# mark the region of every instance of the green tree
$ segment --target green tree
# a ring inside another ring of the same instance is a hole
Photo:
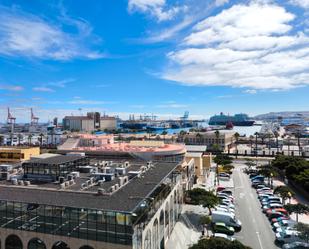
[[[298,215],[303,214],[307,214],[309,213],[309,209],[308,205],[302,204],[303,203],[298,203],[296,204],[286,204],[284,207],[287,211],[289,214],[295,213],[296,215],[296,220],[298,223]]]
[[[285,204],[286,199],[290,198],[296,194],[287,186],[283,185],[281,186],[279,186],[274,189],[274,194],[275,194],[279,195],[282,199],[283,200],[283,204]]]
[[[190,203],[194,205],[202,205],[204,208],[208,208],[209,212],[210,215],[211,213],[211,208],[213,208],[220,203],[220,199],[211,191],[207,191],[204,189],[199,188],[195,188],[193,189],[188,191],[187,194],[187,195],[190,199]]]
[[[165,130],[163,131],[162,131],[161,135],[163,135],[163,141],[165,142],[166,135],[168,134],[166,130]]]
[[[236,240],[232,241],[222,238],[210,237],[212,238],[206,239],[201,239],[195,244],[188,249],[252,249],[249,247],[244,245],[240,242]]]
[[[299,237],[307,243],[309,243],[309,224],[307,224],[299,222],[295,225],[295,229],[300,233],[299,236]]]

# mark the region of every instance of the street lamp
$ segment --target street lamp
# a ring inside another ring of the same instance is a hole
[[[291,199],[292,195],[291,192],[288,192],[289,199],[289,203],[291,203]]]

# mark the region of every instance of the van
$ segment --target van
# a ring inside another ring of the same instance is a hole
[[[236,218],[234,214],[226,212],[218,211],[213,211],[212,213],[211,220],[212,218],[212,223],[222,222],[229,226],[233,227],[235,230],[240,231],[241,229],[241,222],[237,219]]]

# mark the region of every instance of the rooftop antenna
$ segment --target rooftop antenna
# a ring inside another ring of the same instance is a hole
[[[33,108],[30,108],[31,112],[31,126],[35,126],[39,124],[38,123],[39,118],[35,116],[33,112]]]

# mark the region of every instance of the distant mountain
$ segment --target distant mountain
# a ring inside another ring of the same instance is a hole
[[[298,117],[309,118],[309,111],[298,111],[300,112],[292,111],[285,111],[281,112],[272,112],[264,114],[261,114],[254,117],[254,119],[259,120],[263,120],[276,119],[279,117],[287,118],[294,117]]]

